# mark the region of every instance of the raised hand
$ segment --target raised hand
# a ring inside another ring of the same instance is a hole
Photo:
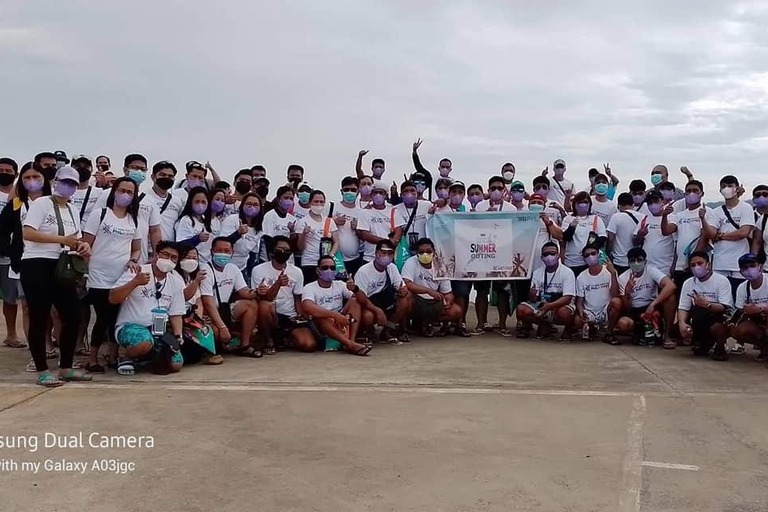
[[[542,171],[541,176],[547,176],[549,170],[547,165]]]
[[[278,283],[280,287],[284,287],[289,285],[290,281],[288,277],[285,273],[284,269],[279,276],[276,282]]]
[[[368,150],[362,149],[364,150],[360,150],[358,154],[359,157],[363,157],[369,153],[369,150]]]
[[[242,224],[241,222],[239,229],[238,227],[238,232],[240,235],[244,235],[248,233],[249,228],[246,224]]]
[[[608,162],[602,165],[604,165],[604,171],[606,175],[610,177],[611,175],[611,170],[610,166]]]
[[[416,153],[423,142],[419,137],[413,144],[413,152]]]
[[[199,236],[200,241],[204,243],[208,241],[211,237],[211,233],[207,231],[201,231],[198,236]]]
[[[203,282],[207,276],[207,272],[206,269],[199,269],[197,274],[195,278],[195,282],[199,284]]]

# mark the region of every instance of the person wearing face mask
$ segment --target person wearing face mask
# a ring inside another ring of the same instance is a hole
[[[460,305],[455,303],[450,282],[446,280],[435,280],[433,265],[434,251],[434,243],[428,238],[423,238],[417,241],[417,255],[413,256],[407,260],[403,267],[402,276],[408,290],[414,297],[415,302],[413,308],[415,319],[420,326],[422,335],[426,337],[433,337],[435,333],[435,324],[442,324],[441,335],[447,335],[452,324],[456,332],[468,336],[466,329],[461,326],[462,309]]]
[[[610,187],[608,177],[602,174],[597,174],[594,179],[594,191],[592,209],[593,213],[599,216],[600,218],[606,226],[608,225],[612,216],[618,212],[616,205],[613,201],[609,199],[607,195]]]
[[[429,201],[432,196],[430,188],[431,186],[431,177],[421,172],[413,172],[408,180],[414,183],[418,199],[421,201]]]
[[[275,198],[272,202],[272,207],[269,211],[265,213],[263,223],[263,240],[266,245],[268,255],[272,253],[273,248],[272,239],[277,236],[283,236],[290,239],[294,242],[296,238],[295,231],[296,218],[290,213],[294,206],[294,194],[290,185],[286,185],[277,189]]]
[[[477,205],[481,203],[484,199],[484,193],[482,185],[478,184],[471,184],[467,190],[467,199],[470,205],[469,212],[476,212]]]
[[[104,373],[104,368],[98,363],[98,352],[103,343],[107,341],[114,342],[114,329],[120,306],[109,303],[109,292],[127,268],[137,273],[140,268],[138,262],[141,252],[141,242],[138,230],[138,186],[131,178],[123,177],[116,181],[107,199],[105,207],[91,216],[83,229],[83,240],[92,247],[92,255],[88,265],[87,292],[85,299],[88,305],[93,306],[96,316],[96,321],[91,331],[91,349],[86,370],[92,373]]]
[[[747,253],[739,258],[740,273],[747,280],[738,287],[735,302],[736,313],[730,318],[731,336],[737,340],[737,346],[743,346],[747,343],[751,343],[761,351],[756,361],[763,363],[768,362],[768,280],[762,270],[762,263],[756,253]]]
[[[359,197],[358,201],[360,208],[364,209],[372,205],[372,199],[371,194],[373,187],[374,179],[369,176],[365,176],[359,180]]]
[[[427,215],[431,210],[432,206],[430,202],[425,200],[420,200],[415,183],[411,181],[404,181],[400,186],[401,193],[400,195],[402,202],[394,207],[400,222],[403,226],[403,236],[406,236],[409,244],[410,254],[412,255],[416,254],[416,244],[418,240],[426,237],[426,229]]]
[[[250,275],[254,266],[267,260],[266,247],[262,242],[263,236],[263,204],[260,196],[252,192],[244,195],[240,203],[237,215],[230,215],[223,221],[221,229],[221,236],[226,236],[233,244],[233,251],[231,263],[238,267],[246,281],[250,283]]]
[[[385,171],[385,161],[380,158],[374,158],[371,163],[371,174],[375,180],[381,180]],[[368,154],[369,150],[360,150],[357,159],[355,169],[358,179],[362,178],[365,174],[362,168],[363,157]]]
[[[548,195],[548,200],[556,202],[563,206],[566,211],[570,211],[573,196],[575,191],[573,183],[564,177],[566,170],[566,165],[565,161],[561,159],[557,159],[553,164],[554,175],[553,179],[554,181],[549,188]],[[546,176],[549,168],[545,168],[542,172],[542,176]]]
[[[541,249],[545,243],[552,241],[552,239],[548,232],[547,225],[550,220],[559,226],[562,221],[562,215],[561,211],[551,206],[547,206],[548,202],[545,195],[538,194],[532,194],[529,198],[527,207],[529,211],[540,214],[541,221],[535,244],[534,254],[539,254]],[[544,265],[540,258],[534,258],[533,265],[533,271]]]
[[[65,151],[61,150],[58,150],[53,153],[56,159],[56,168],[59,169],[70,164],[70,161]]]
[[[514,181],[509,183],[507,188],[508,192],[507,200],[519,211],[527,211],[528,208],[525,202],[525,197],[527,196],[524,183],[520,181]]]
[[[568,329],[573,325],[575,308],[572,302],[576,292],[576,279],[572,270],[561,263],[558,244],[554,240],[544,244],[541,250],[541,258],[544,264],[533,271],[528,301],[516,306],[516,316],[520,324],[517,330],[517,338],[528,338],[533,325],[538,325],[536,337],[541,338],[549,336],[553,333],[553,324],[564,325]]]
[[[200,285],[200,293],[205,313],[211,320],[217,345],[226,346],[232,339],[237,326],[240,333],[240,344],[234,353],[239,356],[261,358],[263,353],[253,345],[258,318],[259,306],[257,301],[258,295],[256,291],[249,289],[239,268],[231,262],[233,247],[231,241],[225,237],[216,237],[211,244],[211,260],[207,266],[206,276]]]
[[[466,188],[463,182],[457,180],[450,183],[448,190],[448,196],[445,200],[445,205],[441,207],[432,206],[429,211],[430,214],[452,212],[464,212],[469,210],[466,198]]]
[[[502,165],[501,174],[504,179],[506,188],[507,186],[506,193],[504,199],[511,201],[511,194],[512,184],[515,180],[516,170],[515,166],[510,161]]]
[[[676,264],[672,275],[678,296],[676,300],[680,300],[679,294],[685,281],[692,276],[688,267],[688,255],[698,250],[706,250],[709,246],[706,237],[702,237],[702,217],[711,210],[702,204],[704,193],[703,184],[695,179],[686,183],[684,200],[675,203],[685,205],[685,209],[674,212],[674,207],[667,206],[663,211],[662,216],[661,228],[663,236],[676,236]]]
[[[675,255],[675,241],[673,236],[664,234],[661,229],[664,207],[662,196],[657,192],[653,190],[646,194],[646,201],[650,214],[643,218],[635,228],[633,240],[635,246],[644,247],[648,255],[647,260],[650,265],[660,270],[668,275],[672,274]]]
[[[184,294],[187,310],[187,315],[195,314],[202,317],[204,311],[199,286],[206,277],[208,271],[204,268],[200,268],[197,250],[189,244],[178,244],[179,254],[179,259],[177,264],[176,271],[185,283]]]
[[[371,263],[375,258],[376,245],[383,240],[388,240],[396,246],[403,235],[403,227],[405,223],[401,215],[398,215],[396,210],[386,202],[388,186],[382,181],[377,181],[374,185],[371,193],[372,203],[370,208],[364,210],[364,215],[358,224],[358,236],[365,241],[364,260]]]
[[[106,181],[106,177],[107,173],[111,173],[110,169],[111,167],[111,162],[109,158],[105,155],[100,155],[95,159],[96,167],[96,171],[94,174],[96,181],[96,186],[101,189],[108,188],[109,186]]]
[[[209,198],[211,218],[211,228],[214,236],[218,236],[221,232],[221,226],[228,215],[227,208],[227,196],[225,191],[220,188],[215,188],[209,192]]]
[[[164,240],[175,240],[175,224],[181,214],[184,207],[185,201],[178,196],[173,195],[170,191],[173,187],[177,171],[174,164],[166,160],[154,163],[151,173],[152,187],[146,193],[146,200],[153,204],[160,218],[160,224],[161,238]]]
[[[396,244],[384,238],[375,244],[375,256],[373,261],[362,266],[354,278],[354,285],[353,292],[362,309],[362,327],[369,332],[377,325],[383,327],[380,336],[380,341],[398,345],[410,341],[406,332],[409,316],[413,307],[413,299],[404,282],[394,262]]]
[[[236,213],[244,195],[253,192],[253,181],[250,169],[242,169],[236,173],[234,180],[234,192],[231,197],[227,206],[229,211],[228,214]]]
[[[645,205],[646,189],[646,185],[644,181],[640,180],[633,180],[629,186],[629,192],[631,195],[633,200],[634,210],[642,214],[647,215],[650,213],[646,204]]]
[[[68,202],[77,188],[80,176],[73,167],[65,166],[57,171],[52,196],[39,198],[30,204],[23,226],[24,249],[20,264],[20,278],[28,305],[30,322],[28,342],[38,375],[37,384],[48,387],[61,385],[60,380],[82,381],[91,380],[90,375],[72,368],[77,336],[80,303],[76,287],[63,284],[55,278],[58,261],[63,250],[75,251],[84,258],[90,256],[90,245],[82,241],[78,213]],[[56,309],[62,321],[61,333],[58,340],[60,349],[59,376],[54,376],[48,369],[46,355],[46,334],[49,324],[52,304]]]
[[[587,245],[582,250],[582,254],[587,270],[578,275],[576,279],[576,313],[573,326],[574,331],[582,330],[582,339],[592,340],[596,331],[601,328],[605,328],[603,341],[610,344],[612,335],[621,311],[621,301],[619,297],[618,279],[615,269],[609,261],[604,265],[600,263],[599,248],[593,245]],[[567,339],[567,330],[563,333],[563,338]]]
[[[200,187],[190,190],[180,218],[176,224],[176,241],[196,247],[201,264],[207,264],[211,257],[210,246],[213,236],[213,230],[208,195],[205,188]]]
[[[659,192],[662,198],[662,202],[665,208],[671,207],[673,212],[678,212],[684,210],[686,206],[684,199],[675,200],[676,190],[674,183],[668,181],[663,183],[659,187]]]
[[[546,201],[545,210],[557,210],[559,213],[557,218],[561,219],[567,215],[567,213],[561,204],[554,201],[549,201],[548,199],[549,191],[551,184],[549,179],[544,176],[537,176],[532,180],[533,189],[533,193],[544,197]]]
[[[621,181],[613,174],[608,162],[607,164],[603,164],[604,170],[604,175],[611,179],[609,184],[605,195],[609,201],[613,201],[616,192],[616,188]],[[601,173],[595,168],[591,168],[588,172],[590,183],[590,195],[595,195],[595,179]]]
[[[18,165],[12,158],[4,157],[0,159],[0,211],[8,204],[10,195],[12,191],[14,183],[18,174]]]
[[[645,321],[644,317],[659,312],[664,320],[663,325],[664,349],[676,349],[676,344],[670,337],[670,330],[673,324],[677,306],[675,298],[676,286],[669,277],[656,268],[646,262],[646,253],[642,248],[636,247],[630,250],[627,256],[629,261],[630,269],[619,275],[618,282],[622,314],[616,325],[616,333],[626,335],[634,335],[637,341],[644,344]],[[612,332],[604,341],[613,345],[619,344]]]
[[[265,177],[259,177],[254,179],[253,184],[254,192],[258,194],[264,201],[266,205],[267,204],[270,188],[270,181]]]
[[[208,189],[208,183],[206,179],[207,175],[207,168],[202,164],[193,160],[194,161],[189,161],[185,164],[186,172],[186,176],[173,192],[173,195],[186,203],[189,191],[196,188],[201,187]]]
[[[550,219],[546,222],[550,236],[555,239],[564,243],[564,263],[573,270],[576,277],[587,268],[581,254],[582,249],[588,244],[602,248],[607,240],[607,235],[605,226],[600,218],[591,212],[592,202],[588,192],[583,191],[578,193],[573,197],[572,204],[573,213],[564,217],[560,226]]]
[[[619,195],[617,199],[619,209],[618,213],[612,216],[606,229],[608,238],[607,243],[607,252],[611,259],[619,275],[621,275],[629,269],[629,265],[627,259],[628,251],[634,247],[634,236],[638,225],[645,220],[645,215],[636,211],[634,206],[632,194],[624,192]],[[663,227],[664,217],[662,217],[662,225]]]
[[[744,281],[739,271],[738,258],[750,251],[749,237],[755,225],[754,214],[749,204],[740,201],[739,197],[743,192],[737,178],[731,175],[726,175],[720,181],[720,192],[725,200],[725,204],[708,212],[702,221],[702,230],[704,234],[714,247],[712,262],[712,267],[714,271],[727,277],[732,286],[732,298],[734,298],[737,287]]]
[[[321,256],[330,255],[334,258],[339,249],[339,235],[337,226],[331,217],[325,215],[326,207],[326,199],[323,191],[315,190],[310,195],[309,204],[310,210],[307,216],[297,221],[295,230],[298,234],[297,246],[302,252],[302,269],[304,277],[304,283],[308,284],[314,281],[317,276],[316,265],[307,264],[307,262],[316,262]]]
[[[681,290],[678,311],[678,324],[681,335],[691,342],[694,355],[706,357],[714,346],[713,359],[720,361],[728,360],[728,353],[726,343],[728,332],[726,320],[733,310],[733,298],[729,281],[723,275],[713,272],[710,266],[710,257],[707,252],[697,251],[689,256],[689,266],[693,276],[685,281]]]
[[[651,171],[651,180],[652,188],[648,189],[647,192],[654,190],[661,193],[661,185],[669,181],[669,173],[666,166],[661,164],[653,167]],[[672,200],[677,201],[684,198],[684,191],[678,188],[674,188],[674,196]],[[687,167],[684,166],[679,169],[687,177],[688,181],[693,180],[693,175]]]
[[[418,150],[423,142],[420,138],[412,145],[412,158],[414,167],[425,183],[427,199],[432,201],[432,187],[434,179],[432,173],[422,165],[418,154]],[[444,159],[440,161],[439,168],[439,175],[442,177],[448,177],[451,171],[452,165],[450,159]],[[417,185],[417,189],[420,180],[416,180],[413,176],[412,179]]]
[[[484,200],[477,205],[475,209],[479,212],[499,212],[503,211],[508,212],[517,211],[516,207],[503,199],[506,188],[504,182],[504,178],[500,176],[494,176],[489,179],[488,186],[488,191],[489,199]]]
[[[346,282],[335,280],[336,272],[334,259],[329,256],[321,256],[317,263],[317,280],[304,286],[302,297],[302,305],[305,311],[320,334],[326,338],[326,343],[333,340],[339,342],[347,352],[355,355],[364,356],[368,355],[372,349],[371,345],[367,345],[356,342],[362,314],[360,306],[354,296],[353,290],[355,286],[352,281]]]
[[[90,157],[83,155],[75,155],[72,160],[72,167],[78,171],[80,181],[77,189],[71,200],[72,205],[78,209],[82,226],[86,224],[91,213],[95,207],[103,193],[108,193],[99,188],[95,187],[90,184],[92,173],[92,166]]]
[[[305,173],[304,169],[301,165],[295,164],[290,164],[287,169],[286,176],[288,183],[292,185],[294,192],[297,192],[300,184],[304,181],[304,177]]]
[[[51,152],[40,152],[34,158],[34,164],[33,164],[37,171],[44,175],[49,182],[53,182],[57,169],[57,164],[55,155]]]
[[[279,333],[294,348],[301,351],[310,352],[316,350],[317,342],[305,317],[302,303],[303,275],[300,269],[287,263],[292,257],[291,244],[288,238],[278,235],[273,240],[274,247],[271,260],[255,267],[251,277],[251,288],[257,291],[259,299],[259,325],[264,344],[264,355],[275,355],[274,335]]]
[[[109,293],[110,304],[121,306],[116,322],[115,337],[119,346],[118,374],[131,377],[135,372],[134,362],[152,360],[154,353],[161,350],[160,344],[170,344],[169,335],[174,341],[170,351],[170,361],[162,361],[163,367],[155,367],[155,372],[172,373],[180,371],[183,364],[183,358],[180,350],[183,330],[183,316],[186,311],[184,292],[185,286],[183,280],[174,270],[178,262],[179,254],[178,246],[175,242],[161,241],[157,246],[151,262],[140,266],[140,271],[126,270]],[[162,336],[165,340],[159,341]]]
[[[752,201],[754,209],[755,227],[752,237],[751,252],[757,255],[763,264],[763,269],[768,271],[768,258],[766,258],[766,247],[768,247],[768,229],[766,229],[768,222],[768,185],[758,185],[753,189],[752,196]]]
[[[24,346],[18,338],[16,333],[17,299],[17,281],[9,278],[10,262],[10,257],[6,255],[0,255],[0,289],[2,290],[4,318],[8,327],[8,336],[4,341],[4,345],[20,347]],[[13,189],[13,185],[18,175],[18,164],[11,158],[5,157],[0,159],[0,211],[4,210],[8,203]],[[10,240],[10,228],[6,239]],[[14,224],[9,224],[9,228]]]
[[[362,254],[364,250],[364,242],[358,238],[357,229],[360,219],[364,214],[358,203],[359,180],[352,176],[348,176],[341,180],[341,201],[335,211],[333,218],[339,233],[339,249],[342,253],[346,270],[349,275],[354,275],[363,263]]]
[[[267,178],[267,172],[266,167],[260,164],[255,164],[250,169],[251,173],[253,182],[255,185],[256,180],[260,178]],[[253,191],[256,192],[256,190]]]

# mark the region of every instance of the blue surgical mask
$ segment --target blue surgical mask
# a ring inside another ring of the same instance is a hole
[[[299,200],[300,203],[304,203],[305,204],[309,201],[310,197],[310,193],[308,192],[298,192],[297,196]]]
[[[529,204],[529,210],[533,212],[540,212],[544,210],[544,205],[538,204]]]
[[[142,171],[134,170],[130,170],[128,176],[128,177],[139,185],[145,181],[146,177],[146,173]]]
[[[342,192],[342,198],[344,202],[351,203],[355,202],[358,193],[346,191],[348,192]]]
[[[230,262],[231,258],[231,254],[223,253],[212,253],[212,260],[215,265],[219,267],[224,267]]]
[[[651,177],[651,182],[655,187],[663,182],[663,176],[660,174],[652,174]]]
[[[595,193],[598,195],[606,195],[609,189],[609,185],[605,183],[599,183],[594,186]]]

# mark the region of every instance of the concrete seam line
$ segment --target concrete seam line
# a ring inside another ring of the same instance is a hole
[[[47,388],[31,396],[18,401],[0,409],[0,413],[7,411],[20,405],[28,402],[38,397],[43,394],[47,393],[53,390],[55,388]],[[33,383],[32,387],[37,387],[37,385]]]
[[[623,465],[622,485],[620,491],[618,512],[640,512],[640,495],[642,484],[643,438],[643,430],[646,417],[646,396],[638,396],[634,401],[628,424],[627,441],[628,445]]]

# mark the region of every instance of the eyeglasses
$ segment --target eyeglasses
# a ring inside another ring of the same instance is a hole
[[[557,252],[546,252],[542,254],[543,257],[552,256],[557,256]]]
[[[599,254],[596,252],[588,252],[584,254],[585,259],[587,257],[596,256]]]
[[[335,270],[335,265],[326,265],[324,266],[320,266],[317,268],[321,271],[330,270]]]
[[[519,192],[523,193],[525,192],[524,188],[512,188],[511,191],[514,192]]]
[[[394,250],[388,249],[380,249],[379,252],[386,255],[394,255]]]

